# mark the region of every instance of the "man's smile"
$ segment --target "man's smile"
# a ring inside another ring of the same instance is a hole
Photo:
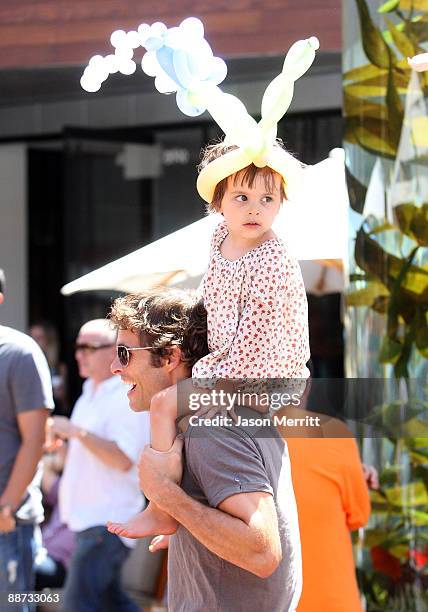
[[[126,385],[130,387],[130,388],[127,394],[129,396],[135,389],[137,385],[138,384],[130,380],[127,380],[121,377],[122,382]]]

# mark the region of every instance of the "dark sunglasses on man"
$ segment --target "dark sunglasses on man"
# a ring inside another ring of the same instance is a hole
[[[124,345],[116,345],[117,356],[119,361],[122,367],[127,367],[130,361],[131,357],[131,352],[141,350],[149,350],[154,347],[128,347]]]

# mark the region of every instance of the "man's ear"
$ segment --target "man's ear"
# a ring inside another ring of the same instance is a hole
[[[0,306],[4,301],[4,295],[1,291],[0,294]]]
[[[172,372],[175,368],[179,366],[182,360],[181,358],[182,356],[180,347],[176,346],[171,348],[171,352],[168,356],[164,358],[165,360],[165,366],[169,372]]]

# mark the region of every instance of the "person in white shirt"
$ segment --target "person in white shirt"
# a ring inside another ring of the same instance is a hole
[[[89,321],[80,329],[75,346],[75,354],[81,378],[85,378],[82,394],[76,402],[71,419],[59,416],[49,420],[48,431],[51,446],[56,446],[66,440],[68,444],[67,456],[59,493],[59,503],[61,518],[76,535],[76,549],[72,557],[64,589],[63,612],[75,612],[79,610],[90,612],[102,609],[102,602],[107,601],[117,612],[136,612],[138,608],[122,589],[120,581],[121,567],[128,555],[134,541],[109,534],[105,525],[108,520],[124,521],[144,507],[144,499],[139,489],[136,463],[139,453],[149,441],[149,422],[146,413],[134,413],[129,407],[125,388],[118,378],[111,375],[110,366],[115,354],[116,333],[105,319]]]

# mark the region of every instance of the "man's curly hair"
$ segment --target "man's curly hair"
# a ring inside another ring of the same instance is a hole
[[[133,331],[139,338],[141,346],[150,346],[151,364],[155,367],[162,367],[162,358],[166,357],[172,352],[172,347],[177,346],[181,349],[182,360],[190,369],[202,357],[208,353],[207,334],[207,316],[202,300],[198,300],[194,293],[172,289],[160,288],[127,295],[117,298],[113,303],[108,317],[116,329]]]

